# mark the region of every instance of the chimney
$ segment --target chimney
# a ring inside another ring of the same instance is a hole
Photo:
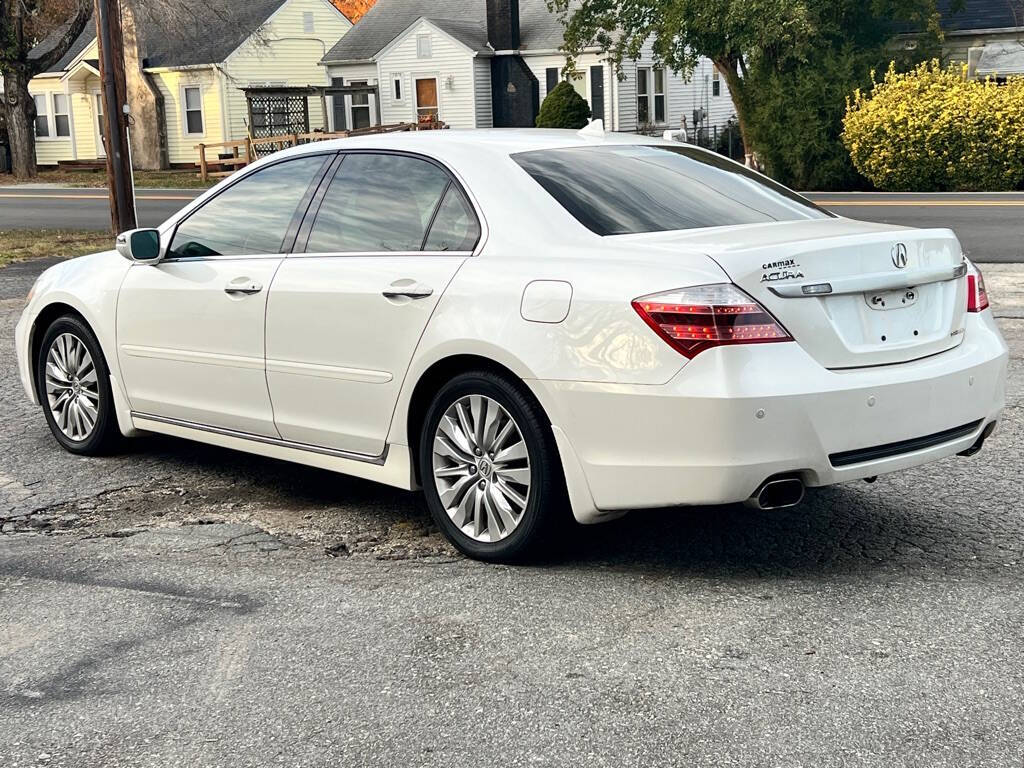
[[[486,0],[488,42],[494,50],[517,50],[520,46],[519,5],[517,0]]]

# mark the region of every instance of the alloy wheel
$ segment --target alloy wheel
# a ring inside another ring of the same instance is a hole
[[[455,401],[444,413],[434,434],[432,462],[434,479],[441,503],[452,522],[467,536],[476,541],[493,543],[508,537],[520,523],[529,501],[531,478],[529,450],[518,426],[507,410],[495,400],[483,395],[467,395]]]
[[[49,409],[57,426],[65,436],[75,441],[84,441],[93,433],[99,414],[99,390],[97,374],[94,362],[84,342],[72,333],[64,333],[54,339],[47,354],[45,368],[45,388]]]

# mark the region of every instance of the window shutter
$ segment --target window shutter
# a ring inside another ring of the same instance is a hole
[[[603,74],[604,69],[603,65],[590,66],[590,88],[591,94],[590,103],[592,114],[592,119],[604,119],[605,115],[604,96],[604,87],[605,89]]]
[[[546,93],[550,93],[557,86],[559,70],[558,68],[546,68]]]

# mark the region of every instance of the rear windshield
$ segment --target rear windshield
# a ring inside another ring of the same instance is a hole
[[[690,146],[644,145],[616,145],[529,151],[512,155],[513,159],[585,227],[602,236],[742,224],[827,218],[831,215],[794,192],[719,155]]]

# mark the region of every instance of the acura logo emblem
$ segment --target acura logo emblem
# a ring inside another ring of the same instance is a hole
[[[895,244],[891,250],[891,258],[892,262],[896,268],[901,269],[905,268],[908,263],[908,257],[906,245],[901,242]]]

